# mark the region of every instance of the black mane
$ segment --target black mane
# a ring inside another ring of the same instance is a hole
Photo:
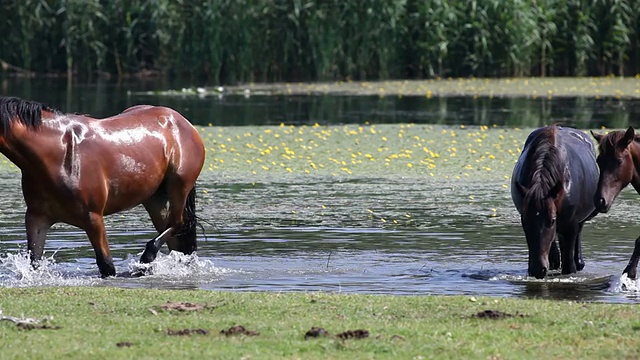
[[[529,204],[524,208],[533,208],[539,211],[546,208],[545,201],[550,191],[558,182],[562,182],[564,177],[564,167],[561,160],[559,152],[554,142],[555,129],[553,128],[548,131],[543,132],[533,139],[530,145],[531,150],[528,155],[528,159],[527,163],[531,164],[527,172],[530,176],[531,182],[527,193],[524,200],[524,204]]]
[[[42,122],[42,110],[58,113],[58,111],[48,106],[38,102],[25,100],[15,97],[0,97],[0,127],[3,128],[5,133],[10,129],[13,122],[19,122],[31,128],[38,128]]]

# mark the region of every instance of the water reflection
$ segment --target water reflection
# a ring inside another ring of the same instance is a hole
[[[90,114],[97,117],[106,117],[133,105],[144,103],[169,106],[177,109],[193,122],[202,125],[260,125],[297,124],[400,123],[412,123],[486,125],[497,125],[519,127],[535,127],[547,124],[558,123],[586,129],[604,126],[610,128],[622,128],[635,124],[630,121],[640,116],[640,100],[633,100],[578,98],[550,98],[442,97],[431,98],[412,96],[255,96],[247,98],[243,96],[201,97],[190,95],[179,96],[137,95],[136,92],[179,88],[180,84],[155,81],[128,83],[116,83],[104,81],[88,84],[78,84],[68,87],[64,79],[3,79],[0,87],[2,95],[17,96],[44,102],[63,111]]]

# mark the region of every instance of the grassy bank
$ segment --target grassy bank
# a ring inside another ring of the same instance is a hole
[[[293,358],[316,359],[339,358],[351,359],[370,358],[567,358],[634,358],[640,355],[637,345],[640,311],[638,306],[532,300],[418,296],[405,297],[316,293],[246,293],[194,291],[137,290],[105,288],[48,288],[8,289],[0,289],[0,308],[5,316],[21,316],[35,318],[53,316],[45,328],[20,327],[8,321],[0,321],[0,336],[3,340],[2,358],[137,358],[167,358],[178,356],[185,358],[258,359]],[[220,332],[240,324],[253,333],[226,336]],[[330,335],[304,338],[311,327],[324,328]],[[195,303],[195,310],[164,309],[181,302]],[[496,317],[478,317],[478,313],[488,311]],[[363,335],[365,329],[369,336],[361,339],[347,336]]]
[[[527,97],[534,98],[574,97],[623,99],[628,98],[640,98],[640,76],[627,78],[611,77],[549,78],[505,78],[501,79],[475,78],[457,78],[421,80],[377,81],[372,82],[360,81],[313,83],[282,83],[260,84],[251,83],[242,85],[225,87],[223,91],[233,94],[290,95],[328,95],[399,96],[420,96],[429,98],[439,96]],[[203,88],[199,92],[194,89],[189,91],[195,95],[203,95]],[[219,88],[213,88],[208,91],[214,93],[219,92]],[[169,96],[177,92],[166,92]]]

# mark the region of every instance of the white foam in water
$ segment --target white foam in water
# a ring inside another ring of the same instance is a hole
[[[571,276],[564,276],[548,277],[541,279],[537,279],[529,276],[523,275],[515,275],[501,274],[488,279],[491,280],[503,280],[520,282],[537,283],[573,283],[577,284],[587,282],[591,279],[587,277]]]
[[[43,257],[36,270],[32,267],[28,252],[22,252],[14,254],[0,254],[0,286],[11,287],[61,286],[83,286],[92,285],[96,283],[98,279],[86,277],[69,276],[61,271],[58,264],[54,261],[53,256],[49,257]]]
[[[636,279],[637,280],[629,279],[626,273],[621,275],[619,279],[612,281],[609,291],[616,293],[640,293],[640,280]]]
[[[172,251],[167,255],[158,252],[157,258],[151,263],[147,264],[140,263],[133,256],[129,256],[128,262],[128,266],[131,273],[137,273],[142,272],[147,276],[151,275],[166,278],[175,278],[196,277],[206,275],[209,279],[212,276],[220,276],[234,271],[233,270],[216,267],[211,260],[201,259],[195,254],[186,255],[180,252]]]

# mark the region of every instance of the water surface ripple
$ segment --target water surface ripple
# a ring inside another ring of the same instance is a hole
[[[199,184],[199,211],[205,231],[199,233],[199,251],[193,256],[164,253],[146,269],[148,276],[132,277],[142,266],[137,261],[146,241],[155,235],[142,208],[108,217],[107,225],[112,253],[119,276],[100,280],[92,249],[83,232],[66,225],[56,225],[50,233],[45,250],[46,260],[38,270],[31,270],[24,250],[23,205],[18,176],[2,176],[0,180],[5,204],[0,213],[0,286],[58,286],[71,285],[223,290],[280,291],[322,291],[412,295],[457,294],[517,297],[535,297],[612,302],[639,302],[640,285],[619,275],[632,251],[633,241],[639,232],[636,194],[625,189],[610,214],[598,216],[585,226],[584,243],[585,270],[573,279],[556,278],[543,282],[526,280],[527,248],[516,211],[502,182],[475,181],[455,182],[419,181],[414,178],[355,178],[321,177],[315,178],[290,176],[286,182],[255,181],[233,182],[205,176]],[[591,284],[589,280],[610,277],[610,284]]]

